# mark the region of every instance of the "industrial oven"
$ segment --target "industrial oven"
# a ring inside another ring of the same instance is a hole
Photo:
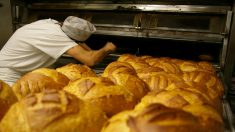
[[[232,89],[230,88],[231,76],[234,58],[232,55],[235,47],[231,35],[233,35],[233,1],[227,0],[140,0],[65,0],[12,0],[12,10],[13,26],[15,30],[25,24],[41,19],[52,18],[62,22],[68,16],[74,15],[85,19],[96,25],[97,32],[90,37],[86,42],[92,49],[97,49],[104,45],[106,41],[111,41],[117,45],[118,49],[115,53],[111,54],[100,63],[93,67],[93,70],[100,74],[110,62],[114,61],[122,54],[127,53],[134,54],[138,56],[143,55],[160,56],[199,61],[203,60],[211,62],[216,67],[218,74],[224,82],[226,90],[223,100],[224,113],[223,112],[226,131],[234,131],[233,124],[233,118],[231,108],[229,104],[228,95],[232,95]],[[80,63],[68,56],[63,56],[58,61],[55,66],[61,66],[71,62]]]

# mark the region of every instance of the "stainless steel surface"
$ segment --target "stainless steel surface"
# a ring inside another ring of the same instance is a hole
[[[225,33],[223,41],[223,46],[222,51],[221,55],[222,53],[221,57],[222,55],[221,60],[220,64],[221,62],[221,68],[224,68],[225,67],[226,55],[227,55],[228,41],[229,37],[228,39],[229,36],[228,35],[230,32],[231,25],[232,15],[232,11],[228,11],[227,16],[225,28],[224,34]]]
[[[181,13],[179,12],[186,13],[211,13],[226,14],[227,12],[230,8],[229,6],[212,6],[184,5],[167,5],[141,4],[87,4],[72,2],[68,2],[70,3],[34,3],[29,6],[29,8],[34,9],[70,9],[89,10],[132,10],[137,11],[135,10],[144,11],[164,12],[176,12]]]
[[[20,19],[20,7],[21,6],[17,5],[15,7],[15,17],[17,20]]]
[[[108,35],[123,36],[125,36],[141,37],[150,38],[169,39],[181,40],[190,41],[213,42],[215,44],[221,44],[223,41],[223,36],[220,34],[207,33],[199,32],[185,31],[169,30],[164,30],[158,29],[154,30],[148,29],[141,29],[141,30],[133,28],[124,28],[126,29],[122,28],[108,27],[110,28],[100,27],[98,25],[97,30],[98,31],[94,34]]]
[[[235,19],[234,15],[235,7],[235,0],[233,4],[233,10],[232,8],[233,14],[233,16],[231,25],[231,29],[229,37],[229,42],[228,44],[226,57],[224,70],[224,74],[225,80],[227,85],[232,89],[232,74],[234,70],[235,57],[234,52],[235,54],[235,36],[234,38],[235,34]]]
[[[31,20],[34,21],[38,19],[42,19],[43,17],[47,18],[51,16],[58,18],[62,18],[62,13],[64,16],[73,15],[82,16],[90,21],[97,26],[97,30],[96,34],[133,37],[154,38],[159,39],[168,39],[190,41],[208,42],[222,45],[225,32],[221,30],[224,25],[225,21],[223,17],[227,15],[227,11],[230,10],[230,6],[206,5],[174,5],[152,4],[114,4],[108,3],[92,4],[92,1],[81,2],[77,1],[69,2],[52,2],[54,3],[46,2],[33,2],[30,4],[26,4],[30,10],[30,14],[29,19],[33,19]],[[177,26],[177,24],[182,26],[183,27]],[[178,21],[174,23],[170,22],[176,21]],[[201,27],[197,26],[201,24]]]
[[[223,102],[223,115],[225,126],[225,132],[235,132],[234,125],[233,113],[232,113],[230,105],[226,99],[224,99]]]

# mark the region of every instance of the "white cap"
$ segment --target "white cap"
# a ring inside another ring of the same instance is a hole
[[[95,26],[88,21],[74,16],[71,16],[67,17],[63,23],[62,28],[62,29],[66,34],[68,36],[73,39],[77,40],[78,41],[84,41],[88,39],[92,33],[94,33],[96,30]]]

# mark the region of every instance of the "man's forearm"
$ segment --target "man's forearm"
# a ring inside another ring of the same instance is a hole
[[[104,48],[102,48],[98,50],[93,50],[92,52],[92,56],[91,57],[93,58],[94,62],[94,64],[96,64],[104,59],[104,57],[106,57],[111,51],[108,50]]]
[[[78,45],[73,47],[67,51],[66,50],[66,54],[67,54],[73,57],[84,64],[90,66],[92,66],[103,60],[103,58],[113,51],[115,51],[115,47],[116,48],[113,44],[109,42],[108,44],[107,44],[102,48],[98,50],[88,50],[84,49],[81,45]]]

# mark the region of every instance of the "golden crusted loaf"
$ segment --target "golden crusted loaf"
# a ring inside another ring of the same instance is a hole
[[[74,64],[70,63],[71,64],[68,64],[64,66],[57,68],[56,67],[56,71],[57,71],[63,74],[68,77],[71,81],[73,81],[77,79],[79,79],[83,77],[95,77],[97,76],[95,72],[93,71],[92,70],[92,69],[85,65],[78,64]]]
[[[150,56],[145,56],[139,57],[129,54],[124,54],[120,56],[117,61],[122,62],[128,63],[129,64],[134,68],[137,73],[139,72],[146,71],[150,71],[151,68],[151,71],[157,71],[155,72],[162,71],[163,71],[163,69],[159,67],[154,67],[148,64],[150,63],[147,63],[147,60],[152,59],[154,58]]]
[[[222,118],[216,106],[209,101],[201,95],[196,93],[196,92],[189,91],[185,89],[175,89],[172,91],[162,91],[158,93],[153,93],[153,92],[143,97],[140,103],[136,105],[135,110],[139,110],[144,108],[149,105],[155,103],[159,103],[164,105],[168,107],[181,109],[192,114],[197,117],[200,121],[201,125],[208,129],[219,132],[223,131],[223,123]],[[217,127],[212,127],[215,125]]]
[[[78,97],[84,100],[92,103],[96,106],[101,108],[109,117],[121,111],[134,108],[135,104],[137,103],[138,99],[134,97],[135,96],[131,93],[125,88],[121,86],[117,85],[115,85],[112,83],[103,82],[102,80],[106,80],[109,78],[99,77],[87,77],[72,82],[67,85],[64,89],[64,90],[74,94]]]
[[[211,64],[207,62],[200,62],[186,61],[180,60],[174,59],[176,60],[172,60],[172,62],[178,65],[181,70],[181,71],[186,72],[199,71],[203,71],[211,74],[215,74],[216,72],[216,71],[212,64]]]
[[[201,95],[211,103],[216,109],[217,110],[221,113],[222,113],[222,104],[221,99],[218,95],[219,93],[214,90],[214,89],[206,87],[205,85],[199,84],[192,82],[187,82],[185,83],[173,83],[166,88],[164,89],[170,91],[168,90],[174,91],[174,90],[179,88],[181,89],[185,89],[189,91],[194,92]]]
[[[220,79],[215,75],[213,74],[209,74],[206,72],[199,71],[196,71],[192,72],[184,72],[183,77],[182,77],[184,81],[188,83],[193,82],[197,84],[198,85],[202,85],[206,86],[206,88],[210,91],[208,91],[210,95],[211,99],[212,97],[213,99],[222,97],[223,93],[224,93],[224,89]],[[192,83],[191,84],[192,86]]]
[[[38,68],[40,69],[33,70],[32,73],[35,73],[47,76],[49,77],[58,84],[62,86],[66,86],[68,84],[69,80],[66,76],[58,72],[54,69],[46,68]]]
[[[138,57],[134,55],[130,54],[122,54],[118,59],[117,61],[124,62],[128,62],[128,61],[137,59]]]
[[[165,63],[164,61],[162,62],[154,59],[151,61],[149,61],[149,65],[154,66],[152,67],[157,67],[163,69],[163,71],[167,72],[168,73],[180,74],[182,72],[178,66],[176,64],[169,62],[166,61]]]
[[[134,68],[129,64],[125,62],[115,61],[111,63],[105,68],[105,69],[102,75],[103,77],[107,77],[113,74],[121,74],[119,73],[127,74],[136,75],[136,72]]]
[[[123,111],[116,114],[110,118],[109,119],[104,125],[101,131],[102,132],[131,132],[127,124],[127,121],[130,116],[136,116],[138,112],[139,111],[129,110],[125,110],[127,111]]]
[[[210,104],[212,105],[210,101],[205,98],[201,95],[195,92],[189,91],[185,89],[176,89],[172,91],[162,91],[157,93],[155,92],[151,92],[147,95],[142,98],[140,103],[136,105],[135,109],[141,109],[149,105],[149,104],[156,103],[164,104],[165,106],[175,108],[181,109],[186,106],[189,105],[197,105]]]
[[[140,99],[149,92],[149,89],[147,84],[142,80],[138,77],[130,74],[113,74],[113,75],[108,77],[116,84],[122,86],[131,92],[136,98]]]
[[[140,74],[149,74],[153,72],[161,72],[164,70],[158,67],[154,67],[150,66],[151,67],[146,67],[136,70],[137,75]]]
[[[183,81],[181,77],[175,74],[171,74],[164,72],[151,72],[147,73],[139,73],[137,74],[139,78],[143,80],[149,87],[151,91],[153,91],[157,92],[163,90],[171,84],[174,83],[181,82]]]
[[[27,96],[23,99],[13,105],[7,113],[2,120],[0,124],[0,131],[3,132],[16,132],[14,131],[23,132],[99,132],[107,118],[102,110],[88,103],[86,103],[79,99],[75,96],[64,91],[48,90],[50,91],[44,91],[41,93],[37,93],[31,94]]]
[[[128,112],[120,113],[112,117],[104,126],[102,130],[102,132],[151,132],[183,132],[188,132],[189,130],[193,132],[202,132],[206,131],[200,124],[198,119],[196,117],[189,113],[181,110],[172,108],[168,108],[160,104],[152,104],[137,112],[133,111],[135,113]]]
[[[42,69],[37,69],[33,71],[28,73],[23,76],[18,80],[17,80],[15,84],[13,84],[13,90],[16,95],[18,99],[20,99],[24,97],[30,93],[35,93],[40,92],[46,89],[61,89],[68,84],[69,80],[66,76],[58,72],[54,69],[44,68],[40,68]]]
[[[0,80],[0,121],[11,106],[13,104],[17,101],[17,99],[14,93],[9,85],[4,82],[5,81]]]
[[[125,62],[129,63],[136,71],[144,68],[148,68],[151,67],[149,64],[144,61],[140,59],[131,59],[133,60],[129,60]]]
[[[207,104],[202,104],[204,105],[189,105],[184,107],[183,110],[192,114],[198,118],[200,122],[200,123],[203,127],[207,129],[208,132],[222,132],[224,131],[224,127],[223,120],[220,114],[212,106]]]

